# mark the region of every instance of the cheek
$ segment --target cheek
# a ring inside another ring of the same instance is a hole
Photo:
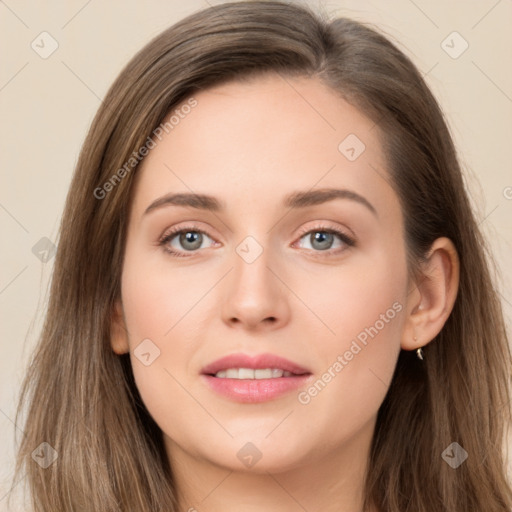
[[[176,269],[176,263],[171,264],[165,255],[161,254],[159,249],[155,249],[148,253],[134,247],[127,251],[127,257],[124,263],[122,283],[123,306],[131,340],[134,344],[138,338],[150,338],[164,343],[187,322],[187,318],[191,311],[215,282],[215,277],[211,273],[200,273],[191,266]]]
[[[195,293],[188,287],[184,287],[180,279],[166,277],[165,269],[155,265],[148,256],[139,255],[136,248],[129,248],[124,263],[122,278],[122,298],[129,343],[131,363],[136,384],[142,399],[147,408],[158,423],[165,409],[164,404],[173,405],[172,397],[176,395],[177,382],[173,379],[174,370],[170,362],[177,366],[186,366],[186,358],[183,352],[187,350],[186,343],[170,343],[177,335],[184,322],[179,320],[187,314],[187,308]]]
[[[404,258],[397,254],[382,252],[379,257],[373,256],[371,265],[362,263],[332,281],[340,284],[335,288],[330,288],[324,303],[334,305],[324,309],[325,318],[329,318],[329,324],[336,336],[323,336],[326,343],[321,347],[324,368],[319,377],[300,398],[300,403],[342,421],[349,428],[366,421],[376,414],[388,390],[398,357],[405,307],[406,271]]]
[[[310,278],[309,282],[302,282],[301,296],[307,297],[307,307],[323,321],[322,337],[327,343],[322,345],[330,351],[339,352],[350,348],[350,341],[357,339],[370,348],[369,340],[374,339],[380,342],[374,344],[373,351],[378,353],[388,340],[398,342],[397,335],[401,332],[402,317],[400,313],[404,308],[404,291],[407,283],[405,261],[399,254],[388,254],[383,251],[379,254],[373,254],[369,257],[361,257],[352,263],[333,268],[331,273]]]
[[[366,271],[360,274],[354,273],[344,281],[343,294],[334,302],[338,309],[338,319],[336,325],[336,330],[342,343],[348,343],[352,340],[356,340],[377,355],[391,343],[400,341],[395,336],[401,331],[402,317],[401,313],[404,309],[403,289],[404,285],[399,275],[388,269],[380,271]],[[377,343],[371,343],[374,339]]]

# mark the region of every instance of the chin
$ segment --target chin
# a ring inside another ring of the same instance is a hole
[[[299,467],[310,459],[305,451],[304,440],[286,438],[286,442],[277,436],[272,440],[272,434],[267,438],[259,432],[253,436],[247,435],[231,439],[223,448],[220,443],[215,446],[221,447],[221,453],[211,453],[211,446],[205,448],[210,451],[205,454],[214,463],[232,471],[249,473],[253,474],[282,473]]]

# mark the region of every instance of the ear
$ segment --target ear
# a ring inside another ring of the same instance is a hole
[[[117,300],[114,306],[111,316],[111,335],[110,333],[111,346],[114,352],[119,355],[129,352],[128,335],[123,313],[122,304],[120,300]]]
[[[407,314],[402,335],[401,346],[404,350],[415,350],[427,344],[434,339],[441,330],[453,309],[459,286],[459,270],[460,266],[458,254],[453,243],[449,238],[440,237],[432,245],[427,256],[427,260],[423,266],[423,272],[418,282],[414,283],[407,299]]]

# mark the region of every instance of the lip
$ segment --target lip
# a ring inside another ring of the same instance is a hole
[[[272,354],[262,354],[255,356],[251,356],[244,354],[232,354],[215,361],[202,369],[201,377],[211,390],[235,402],[250,403],[264,402],[278,398],[306,384],[312,377],[312,372],[291,361]],[[214,375],[219,371],[229,368],[275,368],[290,372],[293,376],[267,379],[246,379],[218,378]]]
[[[307,374],[311,373],[308,369],[304,368],[293,362],[281,357],[268,353],[260,354],[255,356],[251,356],[241,353],[234,353],[219,359],[209,364],[202,369],[201,373],[207,375],[215,375],[218,371],[230,368],[249,368],[253,369],[262,368],[275,368],[284,370],[297,375]]]

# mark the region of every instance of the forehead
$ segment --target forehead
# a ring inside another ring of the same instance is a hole
[[[197,103],[194,107],[180,110],[180,104],[168,114],[167,119],[174,115],[172,129],[168,130],[144,159],[138,171],[133,207],[139,214],[155,198],[170,192],[206,193],[217,197],[230,206],[261,206],[263,197],[267,206],[281,201],[283,196],[297,190],[308,190],[314,188],[345,187],[372,198],[376,204],[385,202],[393,192],[388,183],[385,161],[379,131],[373,122],[318,79],[284,77],[274,73],[241,82],[231,82],[198,92],[192,96]]]

